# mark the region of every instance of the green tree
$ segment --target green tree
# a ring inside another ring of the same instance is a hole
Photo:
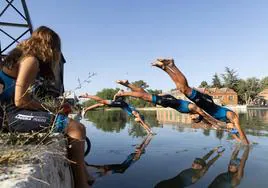
[[[156,90],[151,89],[147,89],[147,92],[151,94],[157,95],[162,93],[162,90],[160,90],[154,89]]]
[[[268,89],[268,76],[266,77],[265,77],[260,81],[261,89],[262,90],[266,89],[267,87]]]
[[[112,100],[114,96],[119,90],[119,88],[114,89],[112,88],[105,88],[100,91],[98,92],[97,93],[96,95],[104,99]]]
[[[85,107],[87,107],[93,105],[97,103],[95,100],[88,100],[84,102],[81,104]]]
[[[208,83],[206,81],[202,81],[199,87],[201,88],[205,88],[209,87]]]
[[[245,94],[247,88],[246,81],[242,79],[239,79],[237,85],[236,91],[238,96],[238,103],[240,104],[244,104],[246,103],[246,99],[244,94]]]
[[[251,77],[253,78],[248,78],[246,81],[246,93],[245,91],[246,104],[249,104],[257,95],[260,91],[261,89],[260,80],[255,77]]]
[[[236,91],[239,79],[238,76],[237,72],[233,69],[228,68],[230,67],[225,67],[225,72],[226,73],[222,74],[221,75],[223,79],[224,83],[223,82],[224,87],[227,87],[235,90]]]
[[[138,87],[140,87],[144,89],[147,89],[149,86],[145,81],[141,80],[133,82],[132,83],[132,84]]]
[[[212,81],[212,87],[214,87],[221,88],[222,86],[221,81],[217,73],[216,72],[213,76]]]
[[[100,129],[104,131],[105,132],[120,132],[120,130],[124,129],[126,125],[127,120],[127,116],[126,113],[121,110],[106,111],[102,110],[97,110],[99,111],[91,111],[86,114],[86,118],[93,123],[94,126],[98,129]]]
[[[239,103],[244,104],[250,104],[250,103],[257,95],[261,90],[261,87],[260,80],[255,77],[253,77],[245,80],[241,79],[238,80],[237,85],[236,91],[237,91]]]

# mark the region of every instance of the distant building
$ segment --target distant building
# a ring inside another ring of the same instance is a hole
[[[215,103],[221,105],[237,105],[238,103],[238,96],[236,92],[232,89],[228,88],[196,88],[197,90],[201,92],[209,95],[212,96]],[[173,90],[168,93],[178,98],[185,100],[189,100],[178,90]],[[267,97],[268,95],[268,90],[267,92]]]
[[[268,100],[268,88],[266,89],[265,89],[261,92],[258,94],[258,96],[266,100],[267,102]]]
[[[264,106],[268,106],[268,88],[266,89],[265,89],[257,95],[255,99],[253,101],[253,105]]]

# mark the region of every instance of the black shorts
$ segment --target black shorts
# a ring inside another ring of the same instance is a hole
[[[123,108],[129,105],[124,101],[122,100],[114,100],[116,101],[111,101],[111,103],[107,106],[112,107],[116,107]]]
[[[179,112],[184,113],[190,113],[190,111],[189,106],[190,102],[185,100],[175,98],[174,96],[168,94],[166,95],[161,96],[159,95],[152,95],[152,103],[160,105],[166,108],[167,107],[173,108]]]
[[[152,95],[152,103],[159,105],[160,105],[166,108],[167,107],[173,108],[176,109],[178,105],[177,99],[173,96],[168,94],[166,95],[161,96],[159,95]]]
[[[10,131],[21,132],[40,131],[44,130],[44,131],[48,129],[53,123],[55,116],[46,111],[37,111],[21,109],[17,108],[14,106],[7,108],[7,112],[6,115]]]
[[[200,92],[194,89],[193,88],[191,96],[187,96],[187,98],[188,98],[192,101],[199,107],[203,109],[204,111],[209,112],[214,111],[217,106],[214,102],[212,97],[211,96]]]

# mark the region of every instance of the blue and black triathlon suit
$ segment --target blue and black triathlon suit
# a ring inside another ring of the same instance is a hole
[[[130,105],[125,102],[123,97],[118,97],[117,99],[113,101],[111,100],[110,99],[110,104],[107,105],[110,107],[118,107],[124,110],[129,116],[133,116],[132,112],[135,111],[138,113],[140,112],[134,108],[134,107]],[[141,117],[144,121],[144,118],[141,114]]]
[[[39,131],[44,130],[52,125],[55,119],[55,132],[62,132],[67,125],[69,121],[68,117],[60,114],[56,116],[50,113],[46,111],[36,110],[28,110],[16,107],[14,103],[15,87],[16,82],[16,78],[14,78],[8,75],[1,70],[0,73],[0,83],[3,87],[2,93],[0,93],[0,98],[1,104],[7,107],[5,108],[6,114],[6,119],[8,123],[10,131],[23,132],[35,131]]]
[[[211,96],[208,95],[200,92],[194,89],[192,89],[192,92],[190,96],[187,96],[187,99],[188,98],[192,101],[199,107],[216,119],[225,122],[230,122],[227,117],[226,115],[228,111],[232,111],[229,109],[215,104]]]
[[[237,183],[239,184],[240,182],[233,181],[233,176],[234,178],[235,173],[229,172],[225,172],[227,173],[223,173],[217,176],[213,181],[208,187],[209,188],[227,188],[236,187],[238,186]]]
[[[160,105],[166,108],[167,107],[173,108],[181,113],[190,113],[189,106],[190,103],[191,105],[191,102],[175,98],[174,96],[168,94],[166,95],[161,96],[159,95],[152,95],[152,103],[155,104]]]
[[[182,188],[187,187],[195,183],[196,183],[197,180],[200,179],[200,172],[203,170],[199,169],[196,169],[191,168],[184,170],[179,174],[177,176],[170,179],[159,182],[155,187],[156,188],[176,188],[174,187]],[[195,179],[195,181],[192,180]]]
[[[137,153],[132,153],[128,156],[127,156],[126,160],[123,163],[119,164],[114,164],[106,165],[107,169],[111,170],[113,174],[118,173],[124,173],[130,166],[134,164],[137,160],[134,159],[134,158],[136,154]]]

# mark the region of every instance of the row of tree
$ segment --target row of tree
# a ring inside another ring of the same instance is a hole
[[[202,81],[199,87],[206,88],[211,88],[215,87],[220,88],[227,87],[232,89],[237,92],[238,96],[238,100],[239,104],[249,104],[255,99],[258,94],[259,93],[265,89],[268,88],[268,76],[263,78],[264,79],[259,79],[255,77],[244,79],[239,78],[238,74],[235,70],[228,67],[226,67],[224,73],[219,75],[216,73],[213,75],[211,84],[209,84],[205,81]]]

